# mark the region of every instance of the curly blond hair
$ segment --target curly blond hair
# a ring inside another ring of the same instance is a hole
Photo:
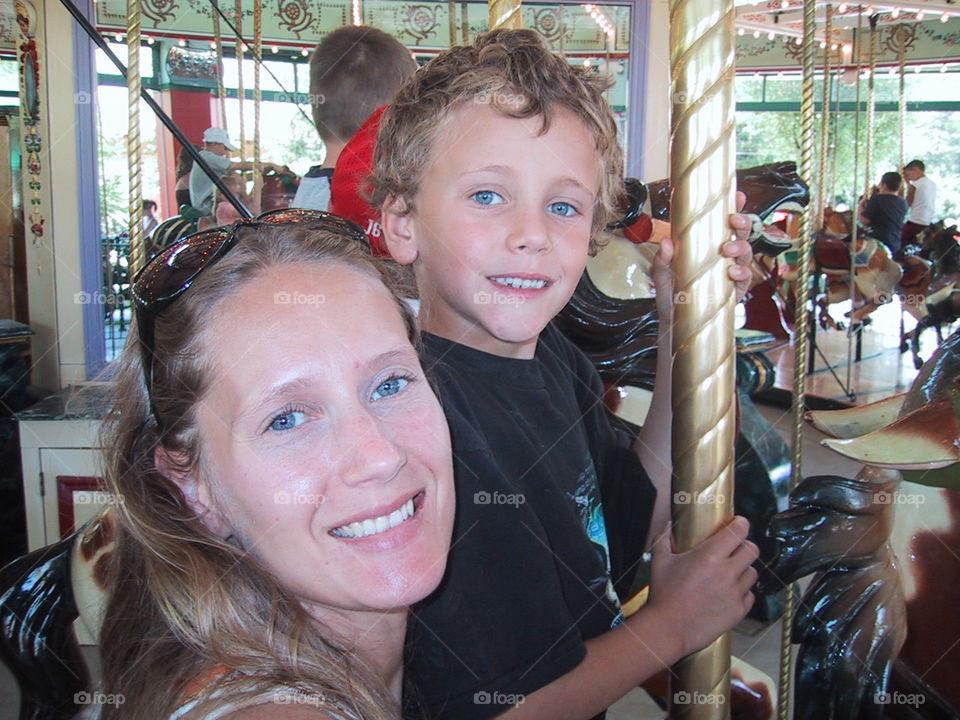
[[[433,156],[438,136],[455,110],[470,102],[487,104],[507,116],[517,118],[542,117],[541,133],[548,132],[553,115],[559,110],[568,111],[583,122],[595,144],[601,169],[601,182],[593,218],[590,252],[597,250],[597,234],[615,214],[622,193],[623,153],[618,141],[616,120],[603,94],[611,85],[611,80],[588,69],[571,65],[562,57],[552,53],[541,36],[533,30],[497,30],[481,34],[473,45],[453,48],[442,53],[422,68],[401,90],[383,115],[374,156],[371,203],[380,208],[389,197],[402,199],[406,213],[413,210],[422,177]]]

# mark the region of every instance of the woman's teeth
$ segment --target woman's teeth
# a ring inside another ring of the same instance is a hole
[[[503,286],[511,287],[517,289],[542,289],[546,284],[546,280],[540,280],[526,279],[514,277],[492,277],[493,282]]]
[[[388,514],[348,524],[329,531],[336,536],[346,538],[362,538],[382,533],[401,524],[413,516],[415,507],[413,497],[399,508]]]

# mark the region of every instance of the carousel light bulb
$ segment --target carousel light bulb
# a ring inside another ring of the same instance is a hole
[[[216,49],[216,41],[210,41],[210,48],[212,49]]]
[[[309,54],[309,52],[306,47],[301,50],[301,54],[303,57],[307,57]]]
[[[825,49],[827,45],[828,44],[824,41],[821,41],[819,44],[820,49]]]
[[[775,33],[772,31],[770,31],[767,36],[769,40],[773,40],[775,36]]]
[[[940,20],[943,23],[949,22],[948,21],[950,17],[949,13],[945,12],[941,15]]]
[[[121,33],[117,33],[116,32],[115,37],[116,42],[120,43],[123,42],[123,37]]]
[[[940,73],[946,73],[947,69],[947,65],[946,64],[942,64],[939,70]]]
[[[796,37],[795,39],[795,43],[798,47],[801,46],[803,41],[801,37]]]
[[[921,71],[921,66],[919,65],[915,65],[917,66],[914,66],[913,70],[915,74],[919,74]]]
[[[839,49],[840,45],[837,43],[835,43],[831,45],[831,49],[835,51]]]
[[[755,38],[759,38],[760,36],[760,35],[759,31],[754,31],[753,33],[753,37]]]
[[[177,44],[181,47],[185,47],[186,45],[187,44],[185,39],[180,39]]]
[[[147,44],[152,46],[154,44],[155,40],[153,36],[147,36],[147,41],[146,39]]]
[[[916,20],[921,22],[924,18],[924,12],[923,10],[919,10],[916,14]]]
[[[780,7],[783,9],[787,9],[790,5],[790,4],[789,0],[781,0]]]
[[[848,8],[846,4],[845,3],[841,3],[838,7],[838,13],[842,14],[846,12]]]
[[[738,36],[743,36],[745,32],[744,28],[740,27],[742,28],[738,28],[737,33]]]
[[[892,12],[891,13],[891,18],[896,20],[899,16],[900,12],[899,8],[893,8]]]
[[[584,69],[585,68],[590,68],[591,66],[590,60],[589,59],[585,59],[583,62]]]
[[[279,51],[279,47],[275,45],[271,46],[271,51],[273,54],[277,54]]]
[[[246,43],[240,43],[239,47],[240,53],[244,53],[248,52],[248,47]]]

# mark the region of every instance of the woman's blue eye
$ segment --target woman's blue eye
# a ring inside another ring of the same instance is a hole
[[[408,385],[410,381],[406,378],[402,377],[395,377],[387,380],[380,384],[375,390],[373,394],[375,399],[379,399],[399,393],[402,389]]]
[[[298,411],[289,411],[280,414],[273,419],[269,427],[270,430],[283,431],[291,429],[301,424],[306,418],[306,414]]]
[[[486,191],[479,191],[473,194],[472,197],[479,205],[495,205],[503,202],[503,198],[497,192],[485,190]]]
[[[548,207],[550,212],[565,217],[570,217],[574,215],[578,212],[574,206],[566,202],[553,202]]]

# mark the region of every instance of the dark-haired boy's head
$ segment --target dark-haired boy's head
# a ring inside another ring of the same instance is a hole
[[[902,181],[901,175],[896,172],[888,172],[883,174],[881,181],[882,185],[888,190],[892,192],[896,192],[900,189]]]
[[[415,209],[422,176],[432,159],[443,149],[436,146],[438,138],[459,109],[472,105],[490,107],[507,117],[522,119],[528,118],[541,122],[541,132],[546,132],[557,112],[569,112],[581,122],[593,140],[601,177],[600,188],[593,212],[593,236],[614,214],[622,192],[623,154],[618,142],[616,121],[604,95],[612,81],[590,70],[570,64],[562,57],[551,52],[540,35],[532,30],[496,30],[481,35],[472,46],[454,47],[433,59],[400,91],[384,115],[375,152],[372,203],[380,208],[390,196],[402,200],[408,212]],[[470,142],[468,132],[461,142]]]
[[[317,46],[310,60],[310,98],[315,125],[320,136],[327,145],[342,145],[350,138],[375,109],[389,102],[407,79],[416,72],[417,66],[410,52],[395,38],[380,30],[365,26],[344,26],[330,33]]]

